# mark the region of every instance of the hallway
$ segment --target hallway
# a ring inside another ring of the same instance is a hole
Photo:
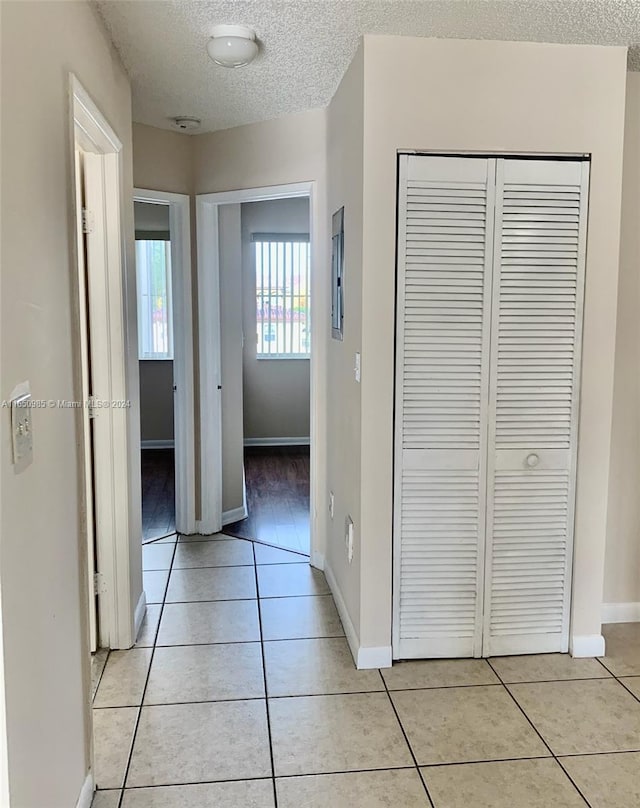
[[[601,661],[559,655],[402,663],[384,671],[356,671],[324,576],[287,552],[221,535],[209,538],[169,538],[143,548],[149,611],[136,648],[94,659],[95,776],[99,789],[92,808],[369,808],[580,808],[629,808],[640,803],[640,624],[605,626],[608,656]]]

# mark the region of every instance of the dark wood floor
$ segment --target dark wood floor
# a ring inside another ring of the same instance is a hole
[[[152,540],[157,539],[175,532],[175,465],[173,449],[145,449],[141,454],[142,486],[142,537],[143,543]]]
[[[309,553],[309,447],[253,447],[245,449],[245,472],[249,518],[224,527],[224,532],[238,537],[254,539],[298,552]]]

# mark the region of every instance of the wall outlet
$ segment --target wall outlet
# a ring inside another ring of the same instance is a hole
[[[349,516],[347,516],[345,522],[345,541],[346,545],[348,562],[351,563],[353,558],[354,528],[354,524],[352,518]]]
[[[334,494],[330,490],[329,495],[329,513],[332,520],[334,516]]]

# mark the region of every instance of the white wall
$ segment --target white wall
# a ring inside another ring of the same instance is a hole
[[[579,452],[572,635],[599,635],[603,581],[615,337],[626,52],[621,48],[421,39],[371,36],[364,39],[364,171],[361,408],[353,427],[361,430],[360,523],[358,532],[360,561],[360,643],[365,649],[389,646],[391,621],[394,316],[396,167],[398,149],[463,150],[501,152],[592,153],[592,162],[584,333],[580,448]],[[332,438],[329,449],[329,467],[344,448]]]
[[[29,379],[34,399],[79,399],[79,389],[72,280],[75,269],[70,111],[68,73],[73,70],[123,142],[124,199],[132,199],[131,100],[128,79],[93,10],[86,2],[10,2],[0,4],[2,19],[2,294],[0,324],[1,362],[1,398],[7,399],[16,383]],[[7,409],[2,411],[0,469],[2,493],[0,564],[7,714],[9,782],[12,808],[74,808],[89,767],[89,661],[86,589],[86,549],[81,531],[80,426],[76,410],[41,409],[33,413],[34,461],[21,475],[12,468]],[[124,215],[128,262],[133,260],[133,205],[125,202]],[[140,545],[132,556],[134,603],[141,592]],[[132,417],[137,417],[137,383],[128,391],[133,402]]]
[[[310,361],[303,359],[258,360],[256,338],[255,264],[252,237],[256,233],[309,233],[309,199],[301,197],[242,204],[242,283],[244,344],[243,355],[244,420],[244,438],[310,437]]]
[[[631,604],[618,613],[627,619],[640,619],[640,237],[640,73],[627,73],[627,83],[621,242],[613,417],[611,451],[604,600],[608,604]]]

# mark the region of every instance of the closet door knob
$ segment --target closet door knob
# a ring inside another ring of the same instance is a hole
[[[538,465],[539,461],[539,457],[536,453],[532,453],[527,456],[526,461],[527,466],[532,468]]]

